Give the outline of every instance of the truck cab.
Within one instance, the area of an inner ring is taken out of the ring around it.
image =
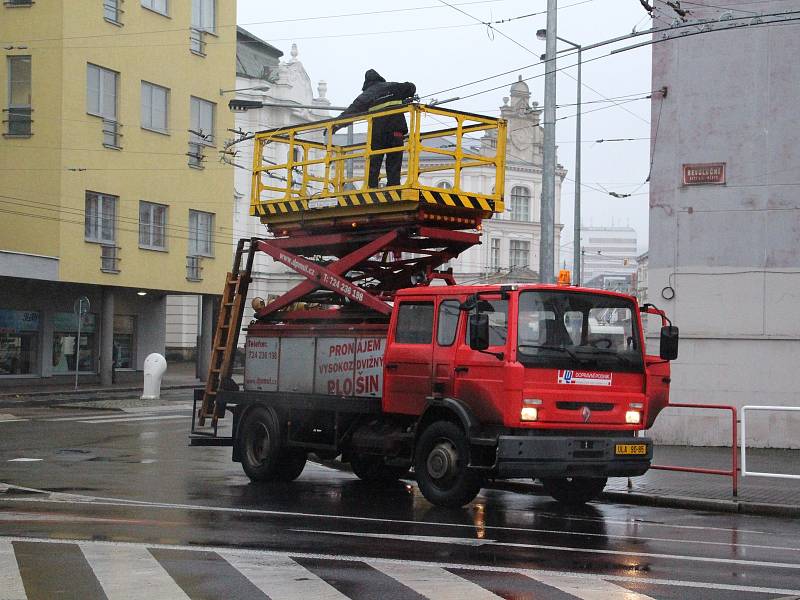
[[[608,476],[642,475],[650,466],[652,442],[636,434],[649,426],[668,401],[669,363],[677,343],[677,331],[665,331],[664,351],[655,356],[646,355],[640,309],[634,297],[608,291],[559,286],[514,286],[460,286],[402,290],[396,296],[384,360],[384,392],[381,405],[385,413],[419,417],[418,435],[435,419],[449,419],[463,431],[466,440],[447,440],[421,457],[418,443],[415,464],[420,487],[436,487],[447,474],[447,466],[465,458],[450,450],[464,444],[470,468],[488,477],[532,477],[540,479],[551,495],[570,501],[583,501],[600,493]]]

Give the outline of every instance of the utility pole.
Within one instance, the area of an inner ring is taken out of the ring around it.
[[[556,72],[557,0],[547,0],[546,57],[544,111],[544,135],[542,192],[540,207],[540,254],[539,267],[540,283],[554,283],[554,242],[555,208],[555,136]]]
[[[576,285],[580,285],[582,273],[580,257],[581,253],[581,240],[580,236],[581,226],[581,144],[581,85],[582,49],[580,45],[573,44],[577,49],[578,53],[577,82],[577,96],[576,100],[577,106],[576,131],[575,171],[574,212],[574,250],[573,257]]]

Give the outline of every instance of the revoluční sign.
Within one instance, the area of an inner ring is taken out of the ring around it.
[[[682,164],[683,170],[682,182],[684,186],[695,185],[722,185],[726,183],[726,163],[701,163],[699,164]]]

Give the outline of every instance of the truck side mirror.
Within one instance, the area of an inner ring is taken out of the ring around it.
[[[664,326],[661,328],[660,341],[660,358],[664,360],[672,360],[676,359],[678,355],[679,333],[678,327],[669,325],[671,326]]]
[[[489,319],[487,314],[483,313],[478,313],[469,315],[469,344],[471,349],[481,351],[486,350],[489,346]]]

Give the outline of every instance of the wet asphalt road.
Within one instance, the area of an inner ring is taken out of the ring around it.
[[[389,598],[638,599],[680,599],[779,598],[800,596],[800,524],[797,520],[594,503],[580,510],[566,510],[546,497],[485,489],[471,505],[459,510],[434,508],[409,481],[374,488],[349,473],[310,463],[298,481],[288,484],[252,484],[230,458],[230,448],[188,448],[189,404],[116,411],[50,407],[38,409],[3,408],[0,427],[0,598],[365,598]]]

